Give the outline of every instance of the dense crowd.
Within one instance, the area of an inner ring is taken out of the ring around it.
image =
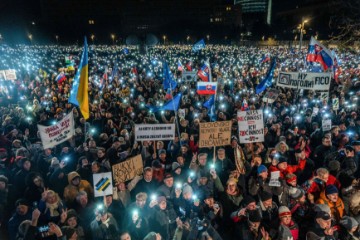
[[[303,72],[315,67],[305,62],[306,49],[299,51],[285,47],[269,47],[265,48],[211,45],[196,53],[191,51],[191,46],[178,45],[149,47],[146,52],[140,53],[137,47],[113,46],[89,46],[89,86],[90,118],[85,121],[78,108],[67,102],[81,54],[81,46],[16,46],[0,45],[0,70],[16,69],[17,81],[0,80],[0,221],[2,232],[10,239],[119,239],[123,240],[162,239],[285,239],[360,239],[360,184],[357,180],[360,176],[360,119],[358,105],[360,94],[360,61],[358,52],[338,51],[341,72],[336,81],[332,80],[328,99],[321,97],[319,92],[307,90],[293,90],[276,87],[275,81],[280,71]],[[142,174],[127,182],[116,183],[112,195],[94,198],[93,174],[111,171],[113,165],[125,161],[124,152],[129,157],[141,154],[144,168]],[[241,144],[238,137],[237,110],[264,109],[264,142]],[[36,124],[50,126],[72,111],[75,119],[75,137],[50,149],[43,149]],[[231,145],[214,148],[199,148],[199,122],[232,120]],[[214,116],[203,104],[211,97],[196,94],[196,81],[185,81],[181,78],[183,71],[199,69],[205,61],[210,62],[212,81],[218,81]],[[135,124],[176,123],[176,138],[171,141],[134,141]],[[281,92],[274,103],[264,102],[262,97],[267,91],[255,95],[255,88],[266,75],[271,62],[277,60],[272,89],[276,88]],[[183,95],[179,107],[185,114],[169,111],[152,112],[148,107],[160,107],[180,91]],[[178,86],[166,92],[163,87],[163,61],[168,62]],[[238,144],[242,147],[246,160],[242,172],[235,167],[235,154]],[[277,187],[270,183],[271,172],[280,171]],[[323,119],[332,119],[331,130],[322,131]],[[339,99],[339,108],[332,105],[335,98]],[[59,74],[66,77],[57,82]],[[271,61],[265,61],[263,56],[269,56]],[[178,68],[180,62],[185,70]]]

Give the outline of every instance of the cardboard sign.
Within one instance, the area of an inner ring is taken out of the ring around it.
[[[322,120],[322,130],[325,131],[330,131],[332,126],[332,122],[331,119],[324,119],[326,120]]]
[[[182,81],[187,82],[189,82],[196,81],[197,71],[183,71],[182,76]]]
[[[266,93],[263,98],[263,102],[272,104],[278,97],[280,92],[278,91],[280,90],[272,89],[268,89]]]
[[[148,141],[153,140],[151,141],[164,140],[174,140],[175,138],[175,124],[137,124],[139,125],[135,125],[135,141]]]
[[[104,196],[108,195],[113,194],[113,188],[112,177],[111,172],[107,172],[105,173],[93,174],[93,178],[94,188],[95,197]]]
[[[296,89],[304,89],[313,90],[328,91],[330,87],[331,79],[331,73],[315,73],[285,72],[280,72],[276,85],[280,87]]]
[[[43,146],[44,149],[51,148],[69,139],[75,134],[73,113],[72,111],[61,120],[54,125],[50,126],[37,125],[39,130],[41,139]]]
[[[252,110],[250,111],[238,111],[237,115],[238,119],[239,133],[239,137],[240,143],[264,142],[264,132],[263,111],[261,110]]]
[[[143,163],[142,159],[141,154],[138,155],[128,160],[118,164],[113,165],[112,167],[113,177],[116,185],[121,182],[125,182],[132,179],[136,176],[142,174],[143,170]]]
[[[200,123],[200,131],[199,148],[208,147],[220,146],[229,145],[231,144],[231,130],[232,122],[230,121],[221,121],[217,122],[212,122]]]

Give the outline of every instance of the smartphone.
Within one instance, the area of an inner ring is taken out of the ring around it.
[[[41,233],[48,232],[49,230],[49,226],[47,225],[42,226],[38,227],[38,231]]]

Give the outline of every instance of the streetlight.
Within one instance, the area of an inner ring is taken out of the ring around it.
[[[90,37],[92,41],[92,44],[94,44],[95,35],[93,33]]]
[[[187,43],[188,44],[189,44],[190,36],[188,36],[186,37]]]
[[[306,22],[307,24],[308,20],[306,18],[305,21],[302,17],[302,22],[299,27],[300,27],[300,38],[299,51],[301,51],[303,36],[304,30],[304,26]]]
[[[115,35],[113,34],[111,34],[111,38],[114,45]]]
[[[210,38],[210,37],[209,33],[206,37],[207,39],[208,42]]]
[[[57,43],[58,45],[59,36],[57,35],[55,36]]]
[[[30,41],[31,45],[32,43],[33,35],[31,34],[29,34],[28,37]]]
[[[163,35],[164,44],[165,46],[166,36],[166,35]]]

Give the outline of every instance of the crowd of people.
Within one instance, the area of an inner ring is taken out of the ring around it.
[[[177,45],[149,47],[145,53],[135,47],[95,45],[89,45],[89,98],[90,118],[85,120],[78,109],[68,102],[71,87],[81,56],[82,46],[11,46],[3,44],[0,48],[0,70],[16,69],[16,80],[0,80],[0,222],[2,231],[8,239],[92,239],[96,240],[205,239],[247,239],[251,240],[290,239],[360,239],[360,161],[360,113],[358,107],[360,92],[359,52],[338,51],[341,72],[336,81],[332,80],[328,98],[323,98],[319,92],[308,90],[295,90],[276,87],[275,82],[279,72],[305,72],[312,68],[305,61],[307,49],[300,51],[284,47],[249,47],[210,45],[198,52],[191,52],[191,46]],[[126,182],[115,183],[113,194],[102,197],[94,197],[93,174],[112,171],[112,165],[124,162],[124,151],[129,157],[141,154],[144,168],[142,174]],[[38,132],[37,124],[49,126],[60,120],[72,110],[75,122],[75,136],[53,148],[44,149]],[[264,110],[264,142],[239,143],[237,110]],[[232,120],[231,145],[199,149],[199,123]],[[200,69],[205,61],[210,63],[212,81],[218,82],[214,114],[204,104],[210,96],[196,94],[196,81],[186,81],[181,77],[184,71]],[[134,141],[135,124],[176,123],[176,137],[171,141]],[[274,103],[264,102],[263,97],[267,90],[257,95],[255,89],[266,75],[271,62],[277,59],[272,88],[276,88],[280,93]],[[150,106],[161,106],[181,91],[180,111],[164,111],[152,112]],[[168,63],[177,82],[176,88],[167,91],[163,87],[163,61]],[[236,168],[235,154],[239,145],[246,156],[242,172]],[[324,131],[321,124],[323,119],[332,119],[331,129]],[[275,185],[269,180],[273,172],[280,172]],[[263,60],[266,55],[272,60]],[[339,104],[334,106],[337,97]]]

